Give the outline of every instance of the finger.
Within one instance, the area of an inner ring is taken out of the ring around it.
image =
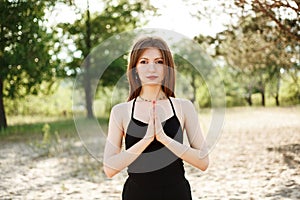
[[[155,111],[156,103],[155,101],[152,101],[152,110],[154,115],[155,115]]]
[[[150,113],[150,117],[152,121],[154,117],[154,112],[153,108],[149,110],[151,110]]]
[[[157,132],[159,132],[161,128],[161,124],[160,121],[159,121],[157,116],[155,114],[154,118],[155,124],[156,122],[155,127]]]
[[[153,118],[153,111],[154,113],[153,109],[153,105],[152,107],[149,111],[150,117],[149,115],[150,119]]]
[[[153,108],[151,108],[149,112],[149,125],[153,125],[154,121],[154,117]]]
[[[150,117],[148,123],[149,126],[152,126],[154,122],[154,120],[152,116],[152,114],[150,114]]]
[[[154,125],[155,123],[156,109],[156,101],[154,101],[156,100],[152,101],[152,108],[153,114],[152,112],[153,115],[152,117]]]
[[[161,122],[158,118],[158,116],[155,116],[156,127],[156,131],[159,132],[163,130],[163,128]]]

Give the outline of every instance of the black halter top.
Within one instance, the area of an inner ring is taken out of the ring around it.
[[[128,166],[128,174],[130,178],[140,184],[157,185],[164,185],[173,183],[184,178],[184,174],[183,161],[179,158],[160,142],[155,139],[143,152],[135,161]],[[129,148],[139,141],[145,136],[148,126],[148,124],[138,120],[134,118],[134,111],[136,99],[134,99],[132,107],[131,119],[128,125],[125,137],[125,148],[128,149]],[[170,98],[168,98],[173,111],[173,116],[162,122],[163,130],[168,136],[181,143],[183,142],[183,131],[177,116],[172,102]]]

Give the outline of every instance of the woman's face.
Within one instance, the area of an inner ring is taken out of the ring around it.
[[[147,48],[142,54],[138,60],[136,67],[138,75],[141,81],[142,85],[157,85],[158,83],[160,86],[164,77],[164,70],[165,64],[161,54],[160,50],[156,48]]]

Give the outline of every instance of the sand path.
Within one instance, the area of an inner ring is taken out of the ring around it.
[[[222,136],[210,155],[210,165],[208,171],[202,172],[185,163],[186,177],[190,182],[192,189],[193,199],[248,199],[268,199],[276,200],[289,199],[293,200],[300,199],[300,108],[240,108],[227,110]],[[26,142],[16,142],[0,141],[0,199],[92,199],[119,200],[126,174],[125,170],[111,179],[107,179],[102,172],[100,163],[91,157],[83,147],[78,137],[61,144],[61,149],[56,150],[54,155],[45,156]]]

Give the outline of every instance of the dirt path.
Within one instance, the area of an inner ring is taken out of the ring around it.
[[[186,176],[192,186],[193,199],[270,199],[274,200],[289,199],[293,200],[300,199],[300,107],[296,108],[257,108],[253,109],[247,108],[229,109],[226,114],[226,120],[221,138],[210,155],[210,165],[208,171],[202,172],[186,164]],[[120,199],[120,195],[126,175],[125,171],[111,179],[106,179],[101,170],[101,164],[90,156],[76,137],[60,145],[48,156],[26,143],[0,142],[0,199],[99,199],[116,200]]]

